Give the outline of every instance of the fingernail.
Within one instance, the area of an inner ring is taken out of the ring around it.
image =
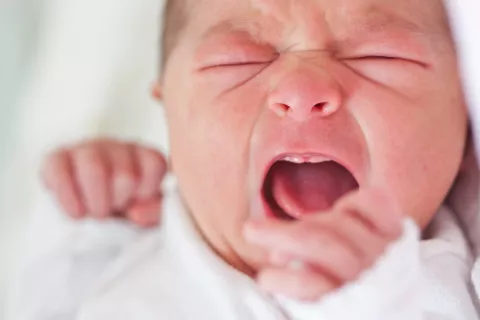
[[[243,228],[243,233],[246,239],[250,241],[255,241],[260,237],[264,224],[262,221],[254,220],[255,221],[250,221],[246,223],[244,229]]]
[[[84,214],[80,212],[74,211],[76,212],[70,212],[69,214],[71,218],[75,220],[79,220],[83,218],[84,216]]]
[[[72,207],[69,211],[69,215],[74,219],[79,219],[83,218],[85,214],[85,210],[81,204],[77,202],[75,202]]]
[[[157,226],[159,222],[158,218],[153,218],[155,219],[146,219],[138,221],[139,225],[146,228],[149,228]]]
[[[306,265],[304,261],[297,259],[292,259],[294,260],[290,260],[287,264],[288,268],[292,270],[302,270],[306,269]]]
[[[158,223],[159,221],[159,213],[157,212],[149,212],[145,215],[145,219],[148,223],[153,224],[153,225]]]
[[[280,251],[275,251],[271,253],[269,258],[271,263],[275,265],[282,266],[286,266],[292,259],[292,257],[290,255]]]
[[[255,239],[257,235],[256,232],[257,234],[256,230],[249,225],[246,225],[243,230],[243,234],[247,241],[251,241]]]

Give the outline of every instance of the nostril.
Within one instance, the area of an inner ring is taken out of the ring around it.
[[[291,108],[287,105],[285,104],[279,104],[278,107],[281,111],[286,112]]]
[[[325,116],[329,115],[335,112],[335,109],[333,105],[326,102],[322,102],[324,103],[319,103],[315,104],[312,108],[312,113],[319,113]]]
[[[290,108],[288,105],[281,103],[276,103],[275,105],[274,103],[273,109],[276,114],[282,117],[283,117],[289,112]]]
[[[321,103],[318,103],[313,106],[312,111],[315,112],[324,112],[325,108],[327,107],[327,103],[325,102]]]
[[[335,105],[328,102],[321,102],[323,103],[318,103],[309,109],[305,107],[292,107],[288,104],[282,103],[274,103],[270,105],[270,109],[278,116],[284,118],[282,117],[289,116],[300,119],[308,118],[310,116],[315,116],[315,115],[323,117],[329,116],[336,112]]]

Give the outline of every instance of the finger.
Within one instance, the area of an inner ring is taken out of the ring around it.
[[[161,182],[166,172],[166,168],[167,168],[165,159],[162,154],[152,149],[136,146],[135,149],[137,163],[140,176],[137,192],[137,196],[141,199],[147,199],[158,193],[160,189]]]
[[[339,287],[341,285],[335,280],[322,274],[315,273],[307,269],[272,268],[268,268],[259,273],[257,281],[261,288],[267,292],[272,294],[281,295],[286,297],[303,301],[314,301],[319,299],[326,294],[331,292]]]
[[[389,243],[387,239],[372,231],[355,215],[347,211],[345,212],[334,212],[331,214],[320,217],[322,221],[316,221],[316,217],[312,217],[311,223],[315,224],[318,223],[347,242],[348,242],[349,247],[353,249],[361,259],[363,268],[370,267],[378,257],[382,255]]]
[[[154,197],[149,200],[136,202],[129,208],[127,212],[127,216],[128,220],[140,226],[145,227],[149,227],[157,225],[159,223],[162,197],[159,195]]]
[[[356,192],[342,200],[338,204],[334,209],[340,211],[347,211],[356,216],[357,219],[361,219],[365,225],[369,226],[372,231],[378,233],[391,240],[394,240],[400,237],[403,231],[402,218],[398,205],[394,203],[393,199],[380,189],[369,189],[362,191]]]
[[[73,173],[72,163],[68,151],[62,150],[47,157],[46,161],[43,167],[42,173],[43,179],[47,187],[52,191],[62,207],[72,218],[82,218],[85,214],[85,208],[81,200],[80,194]]]
[[[119,211],[125,210],[127,205],[134,197],[134,193],[136,188],[138,177],[134,156],[134,147],[129,144],[108,144],[108,153],[111,170],[111,184],[110,188],[112,192],[112,199],[113,209]]]
[[[74,170],[79,186],[80,192],[89,213],[98,218],[106,218],[112,210],[110,194],[111,192],[109,183],[110,169],[106,160],[105,150],[101,147],[97,145],[86,145],[75,149],[72,157]]]
[[[55,186],[58,182],[57,181],[58,177],[57,176],[59,170],[63,170],[65,166],[64,167],[64,162],[69,161],[68,155],[66,151],[62,149],[47,155],[41,166],[41,179],[44,186],[49,190],[53,190]]]
[[[270,251],[281,252],[292,255],[296,258],[319,267],[329,274],[344,281],[350,281],[356,279],[362,270],[363,265],[361,256],[350,247],[349,243],[326,228],[310,223],[270,223],[257,223],[251,227],[247,234],[248,239]]]

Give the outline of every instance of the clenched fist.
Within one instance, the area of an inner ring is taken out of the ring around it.
[[[42,178],[46,186],[54,195],[64,210],[73,218],[90,218],[103,219],[117,217],[125,218],[141,226],[151,226],[158,223],[162,196],[160,186],[167,170],[167,164],[164,156],[156,150],[136,144],[107,139],[87,141],[83,143],[58,149],[49,155],[44,163],[42,171]]]

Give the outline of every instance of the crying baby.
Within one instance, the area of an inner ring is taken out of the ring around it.
[[[457,68],[455,49],[441,0],[275,0],[170,0],[166,2],[161,73],[154,91],[164,104],[168,125],[171,167],[176,183],[164,194],[161,226],[149,231],[138,231],[143,235],[128,245],[122,244],[119,256],[99,254],[102,246],[81,249],[82,268],[91,268],[93,260],[100,266],[68,308],[76,319],[318,319],[309,312],[350,285],[360,282],[365,273],[374,278],[376,268],[388,252],[396,263],[417,258],[418,250],[396,253],[390,249],[415,234],[404,221],[414,221],[421,231],[439,216],[447,222],[455,221],[444,202],[458,174],[464,156],[468,132],[468,119]],[[437,272],[431,284],[421,288],[431,297],[422,303],[412,302],[420,315],[427,311],[443,319],[455,313],[462,320],[477,312],[461,267],[448,269],[447,284]],[[445,264],[441,245],[435,261],[422,261],[427,273]],[[138,164],[142,163],[129,144],[113,143]],[[62,286],[72,288],[73,270],[79,270],[72,259]],[[379,319],[410,319],[400,309]],[[440,287],[451,295],[451,300],[433,301]],[[73,177],[82,165],[70,148]],[[390,274],[391,288],[401,285],[403,274]],[[415,246],[443,237],[441,233],[413,242]],[[378,290],[377,298],[384,302],[392,292]],[[346,313],[356,302],[349,298],[341,305]],[[100,158],[112,150],[107,144],[99,148]],[[95,226],[105,238],[108,222]],[[392,298],[388,310],[401,301]],[[407,302],[408,291],[397,298]],[[127,223],[117,228],[132,228]],[[374,309],[377,301],[368,301]]]

